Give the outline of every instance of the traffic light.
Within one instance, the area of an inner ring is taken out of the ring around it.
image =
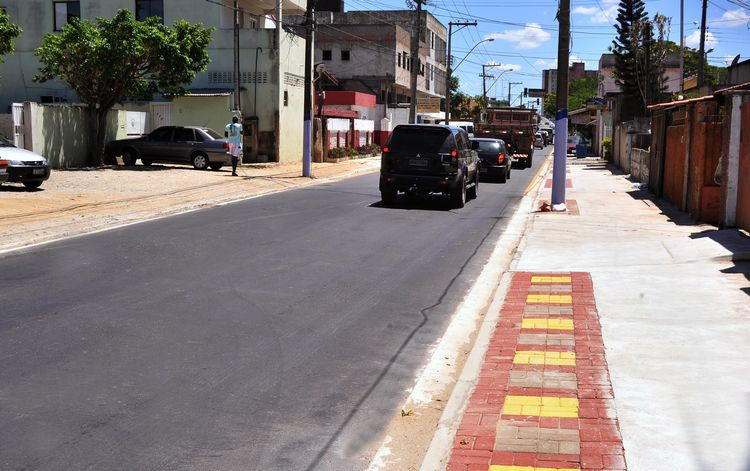
[[[540,106],[540,100],[538,97],[536,101],[537,101],[537,106]]]
[[[526,97],[528,97],[528,88],[524,88],[523,96]]]

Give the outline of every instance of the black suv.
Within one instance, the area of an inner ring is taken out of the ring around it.
[[[425,193],[441,193],[450,196],[454,207],[462,208],[468,198],[476,198],[479,184],[479,163],[477,151],[478,144],[471,142],[466,131],[458,127],[435,125],[398,125],[393,131],[388,143],[383,149],[381,164],[381,173],[379,186],[383,203],[387,206],[393,205],[396,201],[398,190],[408,194]]]

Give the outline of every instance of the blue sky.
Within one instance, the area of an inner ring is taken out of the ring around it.
[[[450,21],[478,21],[478,26],[465,28],[453,33],[453,48],[454,64],[461,60],[477,42],[490,37],[495,41],[482,43],[468,56],[455,73],[460,78],[461,90],[472,95],[480,94],[482,89],[481,64],[501,64],[497,69],[487,73],[497,76],[501,70],[514,69],[501,75],[487,95],[507,97],[509,81],[522,83],[511,88],[516,100],[523,87],[541,88],[541,70],[556,67],[558,28],[555,19],[558,0],[429,0],[430,4],[425,8],[446,25]],[[600,55],[606,52],[616,33],[614,28],[619,0],[571,0],[572,58],[587,63],[587,69],[596,70]],[[724,65],[737,54],[741,54],[742,60],[750,58],[750,0],[708,0],[708,19],[707,49],[714,48],[708,59],[713,65]],[[672,18],[670,39],[679,43],[679,0],[645,0],[648,16],[660,13]],[[701,0],[685,0],[685,33],[687,46],[698,48],[701,11]],[[346,0],[346,10],[405,9],[405,2],[400,0]]]

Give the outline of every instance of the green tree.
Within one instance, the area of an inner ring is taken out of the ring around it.
[[[701,59],[699,50],[684,46],[684,77],[689,77],[697,74]],[[714,66],[708,63],[707,58],[703,58],[704,65],[705,83],[709,85],[713,85],[718,83],[720,75],[725,68]],[[678,54],[680,50],[679,45],[671,41],[664,41],[663,46],[666,53],[671,53]]]
[[[544,115],[553,119],[556,115],[557,108],[556,101],[556,93],[549,93],[545,95],[543,107]]]
[[[3,56],[14,52],[15,40],[22,32],[21,28],[11,22],[7,14],[4,10],[0,10],[0,63],[3,63]]]
[[[87,105],[91,128],[88,159],[88,165],[98,166],[102,164],[107,112],[126,97],[149,99],[158,91],[166,94],[179,95],[185,92],[183,87],[193,80],[197,72],[205,70],[210,60],[206,50],[211,40],[212,28],[203,28],[202,23],[191,24],[184,20],[177,21],[171,28],[162,24],[158,17],[136,22],[131,11],[122,9],[111,19],[98,18],[94,21],[73,19],[57,33],[49,33],[43,37],[42,45],[34,51],[42,65],[34,79],[37,83],[58,78],[68,84]]]
[[[596,77],[584,77],[573,80],[569,83],[569,110],[576,110],[586,106],[586,102],[589,98],[596,97],[598,92],[598,83]]]
[[[568,104],[571,111],[579,109],[586,106],[586,102],[589,98],[596,97],[598,92],[598,85],[597,78],[593,77],[583,77],[569,82],[569,95]],[[543,111],[546,116],[554,118],[557,110],[556,97],[556,93],[550,93],[545,96],[543,107]]]
[[[638,51],[642,43],[642,25],[648,18],[643,0],[620,0],[616,25],[617,36],[613,41],[611,48],[615,56],[614,76],[625,97],[625,102],[631,105],[633,113],[642,114],[645,109],[643,95],[641,89],[641,80],[639,72],[639,62]]]

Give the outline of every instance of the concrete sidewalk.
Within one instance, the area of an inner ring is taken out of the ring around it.
[[[448,469],[536,470],[545,469],[716,470],[750,470],[750,237],[741,232],[697,224],[643,190],[634,189],[632,183],[596,158],[568,160],[568,213],[533,213],[511,269],[515,274],[477,382],[452,446]],[[538,201],[549,200],[550,185],[542,185]],[[479,435],[466,435],[475,420]],[[544,414],[544,404],[561,403]],[[583,383],[593,378],[596,392]],[[603,355],[597,350],[596,341],[603,342]],[[586,280],[591,280],[592,293],[586,292]],[[600,420],[594,433],[591,428],[593,419]],[[588,376],[586,368],[602,368]],[[624,461],[618,457],[624,447]],[[475,414],[486,409],[487,416]]]

